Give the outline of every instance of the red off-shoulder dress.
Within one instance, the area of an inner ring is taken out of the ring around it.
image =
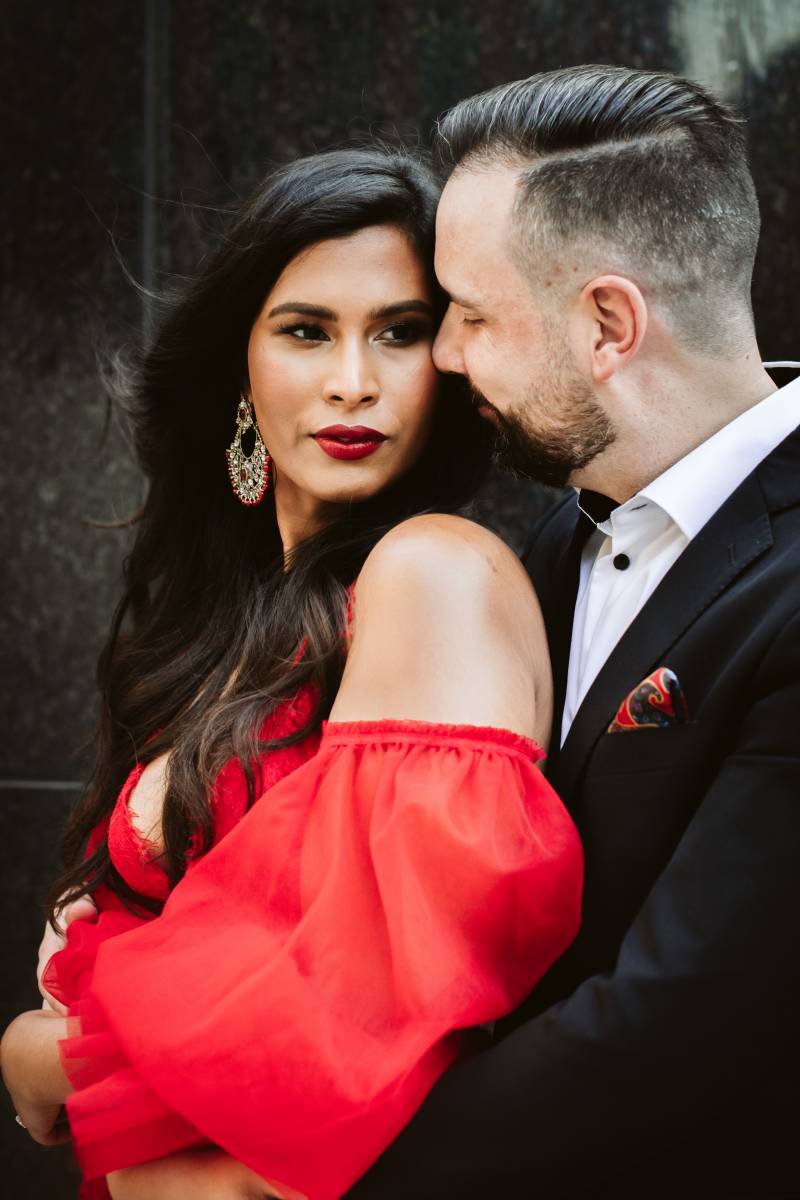
[[[468,1031],[505,1014],[521,1001],[577,933],[583,860],[579,840],[564,807],[536,765],[544,753],[535,743],[505,730],[385,721],[326,724],[320,734],[262,759],[262,795],[247,813],[242,772],[235,762],[223,769],[215,789],[216,843],[172,891],[159,918],[140,921],[103,902],[97,923],[72,923],[66,948],[52,959],[45,982],[69,1002],[75,1034],[62,1043],[63,1062],[76,1089],[66,1103],[77,1155],[87,1180],[191,1146],[213,1143],[253,1169],[285,1197],[331,1200],[342,1195],[401,1130],[442,1072],[472,1043]],[[138,889],[165,896],[167,883],[127,821],[127,799],[138,777],[135,772],[124,788],[108,829],[111,854],[120,872]],[[311,707],[309,695],[270,717],[268,735],[298,727]]]

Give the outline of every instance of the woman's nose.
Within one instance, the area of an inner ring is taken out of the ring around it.
[[[454,307],[450,305],[445,314],[433,344],[432,353],[434,364],[440,372],[465,374],[459,334],[460,325]]]
[[[330,361],[331,368],[324,386],[324,398],[338,404],[357,405],[376,401],[380,393],[379,382],[368,349],[354,339],[344,342]]]

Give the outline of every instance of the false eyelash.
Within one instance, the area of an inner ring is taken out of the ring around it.
[[[384,333],[397,328],[404,328],[409,330],[410,335],[406,342],[397,342],[397,344],[405,344],[424,335],[428,328],[424,322],[410,320],[406,321],[395,322],[382,331]]]
[[[315,325],[310,322],[293,322],[285,325],[278,326],[277,332],[281,334],[291,334],[302,329],[317,329],[324,333],[321,326]],[[320,339],[312,338],[298,338],[297,341],[307,341],[312,342]]]
[[[396,341],[398,345],[408,344],[424,335],[428,327],[424,322],[414,321],[403,321],[394,323],[380,332],[385,333],[392,329],[401,327],[410,330],[410,335],[407,339]],[[276,332],[280,334],[292,334],[301,329],[318,329],[324,333],[321,326],[315,326],[309,322],[295,322],[278,326]],[[314,342],[321,339],[310,338],[297,338],[298,341]]]

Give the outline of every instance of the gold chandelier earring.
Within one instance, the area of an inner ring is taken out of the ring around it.
[[[242,395],[236,413],[236,431],[233,443],[225,450],[229,474],[234,493],[244,505],[257,505],[262,499],[269,486],[271,460],[258,430],[251,401]],[[242,437],[252,429],[254,434],[254,444],[250,453],[246,454],[242,444]]]

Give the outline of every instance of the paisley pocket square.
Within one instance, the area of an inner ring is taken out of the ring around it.
[[[638,729],[667,727],[678,724],[685,724],[688,718],[688,709],[681,686],[675,673],[667,667],[660,667],[649,675],[634,688],[622,703],[608,729],[609,733],[633,731]]]

